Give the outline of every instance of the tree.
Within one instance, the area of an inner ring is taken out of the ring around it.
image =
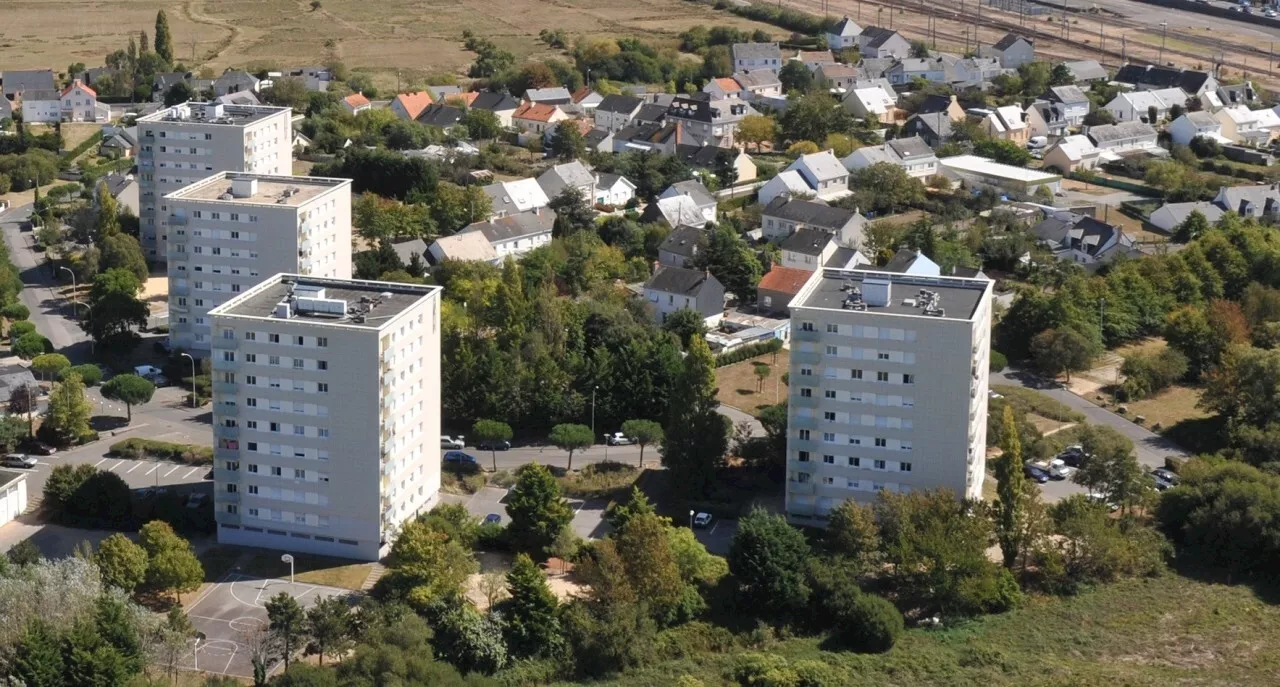
[[[90,291],[89,302],[91,307],[88,328],[90,335],[101,345],[127,347],[132,345],[139,336],[132,328],[145,326],[149,313],[148,306],[137,298],[142,289],[142,282],[130,271],[120,268],[112,268],[96,277]]]
[[[616,551],[621,560],[630,587],[638,598],[648,604],[656,616],[666,621],[673,621],[680,612],[677,607],[684,603],[686,588],[674,555],[668,533],[670,525],[667,519],[652,513],[646,513],[633,516],[618,533],[615,540]]]
[[[729,568],[739,584],[745,607],[776,618],[783,619],[801,611],[808,603],[810,591],[805,578],[805,572],[810,554],[809,547],[802,533],[790,526],[782,516],[757,508],[739,522],[739,528],[732,541],[729,554]]]
[[[1069,382],[1071,372],[1086,370],[1097,353],[1097,344],[1072,329],[1063,328],[1047,330],[1036,335],[1031,342],[1032,356],[1038,368],[1044,373],[1055,377],[1065,372]]]
[[[764,384],[771,372],[771,368],[768,364],[761,362],[755,362],[753,365],[753,370],[757,380],[757,392],[762,392]]]
[[[719,404],[714,374],[714,359],[706,342],[700,337],[691,341],[684,363],[684,369],[671,395],[669,415],[662,446],[662,464],[672,472],[672,482],[689,495],[701,495],[705,492],[717,468],[721,466],[728,447],[728,420],[717,412]]]
[[[269,629],[276,636],[279,643],[282,658],[287,673],[292,657],[300,645],[304,644],[307,636],[307,618],[298,602],[287,592],[282,591],[269,599],[264,605],[268,618]]]
[[[29,539],[23,539],[9,549],[7,553],[7,558],[9,562],[16,566],[23,566],[35,564],[44,559],[43,556],[36,544]]]
[[[513,547],[527,552],[540,553],[553,541],[556,536],[573,519],[573,512],[566,501],[561,497],[558,484],[548,468],[536,463],[523,465],[517,472],[517,478],[507,497],[507,510],[512,520],[506,531]]]
[[[974,147],[974,154],[990,158],[999,163],[1017,166],[1025,166],[1032,158],[1030,153],[1025,146],[1009,140],[989,138],[978,142]]]
[[[645,447],[650,444],[662,441],[664,436],[661,424],[653,420],[641,419],[626,420],[621,427],[623,435],[632,439],[640,449],[639,461],[638,466],[643,469],[643,459]]]
[[[585,140],[575,121],[567,120],[561,122],[557,125],[551,138],[550,145],[547,152],[551,155],[564,162],[575,160],[583,156],[586,151]]]
[[[880,162],[856,171],[850,177],[850,188],[856,188],[854,195],[841,201],[840,205],[849,209],[857,209],[862,212],[891,213],[907,207],[920,204],[924,198],[924,187],[920,181],[908,175],[902,167],[891,163]]]
[[[149,273],[146,260],[137,239],[132,236],[121,233],[104,237],[98,244],[100,255],[100,269],[105,271],[115,268],[123,269],[133,274],[140,284],[146,280]]]
[[[157,13],[155,24],[154,51],[167,62],[172,63],[174,59],[173,44],[166,13],[162,8]]]
[[[52,347],[47,338],[35,332],[31,332],[23,335],[11,344],[11,351],[20,358],[26,360],[31,360],[43,354]]]
[[[506,577],[509,599],[502,604],[503,633],[509,650],[514,657],[523,658],[545,655],[555,655],[562,634],[557,614],[558,600],[549,587],[544,576],[528,555],[521,553],[516,558]]]
[[[576,187],[567,187],[547,205],[556,215],[553,228],[554,236],[560,238],[571,236],[579,232],[592,230],[595,226],[595,213],[591,206],[590,201]]]
[[[1210,229],[1209,223],[1206,217],[1198,210],[1193,210],[1182,223],[1177,226],[1174,235],[1175,240],[1186,243],[1198,238]]]
[[[189,542],[176,534],[168,523],[156,520],[146,523],[140,530],[140,543],[149,556],[147,583],[161,592],[172,592],[176,595],[196,590],[204,580],[204,570]]]
[[[662,325],[662,329],[675,335],[680,341],[682,347],[687,349],[692,338],[705,336],[706,332],[706,326],[703,316],[692,308],[683,307],[668,315]]]
[[[1163,333],[1169,347],[1183,354],[1188,362],[1187,374],[1190,379],[1197,380],[1220,361],[1224,349],[1218,335],[1210,324],[1204,310],[1188,305],[1173,311],[1167,315]]]
[[[487,110],[477,109],[472,108],[467,111],[460,122],[467,130],[468,136],[474,140],[490,140],[498,138],[502,132],[501,122],[495,113]]]
[[[757,153],[761,151],[761,145],[766,142],[772,142],[776,137],[776,122],[770,117],[759,115],[748,115],[739,122],[737,137],[745,144],[755,144]]]
[[[184,80],[175,83],[168,88],[164,95],[164,103],[166,107],[171,107],[186,102],[197,99],[200,93]]]
[[[311,642],[306,651],[307,655],[317,655],[321,666],[326,655],[336,658],[343,655],[351,647],[355,625],[350,606],[346,600],[340,597],[331,595],[317,600],[313,606],[306,611],[306,632],[311,638]]]
[[[871,508],[848,499],[831,511],[826,534],[826,544],[829,550],[855,564],[855,569],[859,572],[866,571],[879,557],[880,538]]]
[[[709,271],[726,289],[744,301],[754,300],[757,286],[763,273],[763,268],[754,250],[733,228],[725,223],[711,230],[707,250],[699,251],[695,258],[695,266],[699,269]]]
[[[27,422],[20,417],[12,416],[2,416],[0,420],[0,451],[7,452],[12,452],[29,433]]]
[[[815,81],[813,73],[804,63],[798,60],[788,60],[778,74],[779,79],[785,92],[789,93],[796,92],[807,92],[813,88]]]
[[[405,596],[411,605],[420,609],[439,599],[449,598],[460,593],[467,578],[476,571],[477,565],[470,551],[445,528],[438,528],[429,518],[410,521],[403,526],[392,547],[393,566],[387,584]]]
[[[100,243],[109,237],[119,235],[121,231],[119,215],[120,211],[119,204],[109,191],[106,182],[102,181],[97,186],[98,210],[96,217],[96,234],[94,238],[95,242]]]
[[[56,687],[67,684],[64,676],[65,668],[62,641],[55,630],[42,620],[36,619],[28,624],[14,649],[13,658],[10,668],[12,677],[17,678],[18,683],[32,687]]]
[[[49,395],[48,410],[42,432],[47,428],[64,441],[70,442],[90,432],[90,421],[92,406],[85,396],[85,389],[82,381],[76,374],[68,374],[57,384]]]
[[[41,379],[56,379],[65,370],[71,367],[69,360],[61,354],[52,353],[37,356],[31,360],[31,369],[38,373]]]
[[[116,532],[102,541],[95,556],[95,561],[100,571],[104,583],[120,588],[127,593],[131,593],[145,581],[148,565],[148,558],[145,550],[123,535]]]
[[[1003,411],[1002,454],[994,463],[997,486],[997,500],[995,504],[995,527],[1005,566],[1011,569],[1020,556],[1025,543],[1022,539],[1026,509],[1027,487],[1023,465],[1021,438],[1012,406],[1006,404]]]
[[[588,448],[594,445],[594,438],[591,428],[580,424],[558,424],[553,427],[548,437],[549,442],[562,450],[569,452],[567,470],[572,471],[572,459],[575,451]]]
[[[472,437],[480,443],[489,443],[493,445],[509,441],[514,434],[510,425],[504,422],[494,420],[480,419],[473,424],[471,433]],[[497,472],[496,459],[496,445],[491,451],[494,472]]]
[[[102,393],[105,398],[122,402],[126,404],[129,422],[131,423],[131,411],[132,405],[139,405],[147,403],[152,399],[155,389],[154,383],[135,374],[123,374],[112,377],[102,388]]]
[[[1073,477],[1075,482],[1106,496],[1109,502],[1127,509],[1138,502],[1147,488],[1146,478],[1141,467],[1137,462],[1132,442],[1110,426],[1088,425],[1079,437],[1085,456]]]

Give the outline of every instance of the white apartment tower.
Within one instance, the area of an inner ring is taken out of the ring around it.
[[[136,155],[138,170],[140,214],[140,243],[147,260],[163,263],[167,255],[168,218],[170,210],[163,196],[218,172],[248,172],[288,177],[292,172],[292,111],[289,107],[224,105],[216,103],[189,102],[166,108],[137,120],[138,141]]]
[[[791,302],[792,336],[787,454],[786,512],[794,522],[821,525],[831,510],[845,500],[872,501],[880,490],[903,492],[915,489],[948,488],[959,497],[980,498],[984,478],[991,313],[991,282],[985,279],[912,275],[890,272],[826,269],[815,274]]]
[[[215,506],[219,542],[373,560],[389,551],[389,540],[403,522],[435,505],[440,484],[440,287],[277,274],[213,310],[213,407]]]
[[[211,332],[208,311],[277,273],[297,273],[308,276],[345,279],[351,278],[351,180],[222,172],[165,195],[162,202],[167,206],[170,344],[200,357],[209,355]]]

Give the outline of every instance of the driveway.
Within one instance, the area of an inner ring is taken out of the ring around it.
[[[19,298],[31,311],[30,320],[41,334],[47,337],[58,352],[67,356],[74,363],[89,361],[89,338],[71,318],[73,305],[54,290],[61,285],[56,276],[45,263],[43,254],[33,250],[35,232],[21,232],[20,225],[29,219],[32,205],[23,205],[0,214],[0,229],[25,288]]]

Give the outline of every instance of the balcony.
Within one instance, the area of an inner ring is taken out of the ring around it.
[[[815,483],[811,481],[807,482],[788,481],[787,486],[788,493],[798,495],[810,495],[814,494],[815,488]]]
[[[232,382],[214,382],[212,386],[215,393],[224,394],[236,394],[239,390],[239,385]]]
[[[241,497],[240,492],[227,492],[224,490],[215,492],[215,503],[220,505],[228,503],[235,504],[240,503]],[[219,509],[215,508],[215,510],[225,510],[223,509]]]
[[[219,417],[229,417],[234,418],[239,416],[239,408],[238,404],[232,403],[217,403],[214,408],[214,414]]]
[[[791,361],[798,363],[815,365],[822,363],[822,354],[816,351],[810,352],[801,351],[797,348],[793,348],[791,354]]]
[[[226,350],[234,350],[238,349],[238,339],[234,338],[218,337],[213,337],[211,340],[212,347],[215,349]],[[219,366],[222,367],[225,369],[225,366]]]
[[[178,261],[187,262],[189,259],[189,255],[186,251],[169,250],[167,254],[169,261]]]
[[[238,426],[230,427],[223,425],[214,425],[214,433],[215,437],[229,439],[239,439],[240,429]]]
[[[792,339],[798,341],[820,341],[821,333],[815,330],[806,330],[798,328],[792,328]]]
[[[218,445],[215,445],[214,454],[215,459],[220,460],[239,460],[241,457],[239,450]]]
[[[166,220],[167,224],[171,226],[187,226],[189,221],[187,217],[174,214],[170,214]]]

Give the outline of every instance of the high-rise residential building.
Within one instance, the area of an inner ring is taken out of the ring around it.
[[[961,498],[980,498],[984,479],[992,282],[985,279],[950,277],[863,270],[823,269],[810,279],[790,303],[792,330],[787,456],[786,510],[792,521],[822,525],[832,508],[847,500],[872,501],[881,489],[898,492],[947,487]]]
[[[277,274],[213,310],[213,407],[215,507],[219,542],[374,560],[387,552],[391,536],[403,522],[435,505],[440,484],[440,287]]]
[[[218,172],[249,172],[287,177],[292,171],[292,110],[287,107],[225,105],[216,103],[186,102],[137,119],[137,153],[140,211],[140,244],[148,261],[161,262],[166,261],[169,209],[163,196]]]
[[[202,357],[209,354],[211,333],[208,311],[277,273],[295,273],[318,277],[347,279],[351,277],[351,180],[222,172],[165,195],[162,202],[168,207],[168,259],[170,345]]]

